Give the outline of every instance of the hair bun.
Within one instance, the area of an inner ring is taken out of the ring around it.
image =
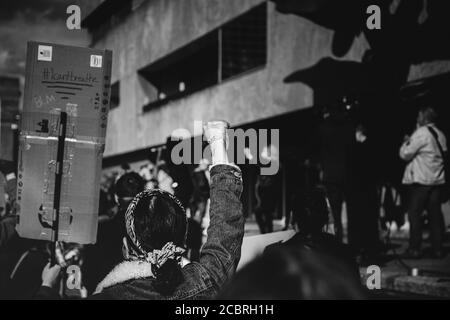
[[[183,276],[181,268],[177,261],[173,259],[168,259],[163,265],[154,272],[155,274],[154,287],[160,294],[164,295],[168,295],[172,294],[178,285],[184,281]]]

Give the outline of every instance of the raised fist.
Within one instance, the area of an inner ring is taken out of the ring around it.
[[[227,145],[227,134],[226,130],[229,128],[229,124],[227,122],[223,121],[208,121],[204,126],[204,135],[209,144],[211,144],[215,141],[219,140],[223,140]]]
[[[211,147],[212,165],[219,164],[225,164],[229,163],[228,158],[227,152],[228,140],[227,129],[229,128],[229,124],[224,121],[209,121],[204,126],[204,135]]]

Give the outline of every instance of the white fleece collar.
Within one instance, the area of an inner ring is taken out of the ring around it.
[[[102,292],[103,289],[129,280],[146,278],[150,277],[154,277],[152,270],[152,266],[150,263],[143,261],[124,261],[116,266],[98,285],[95,291],[95,294]]]

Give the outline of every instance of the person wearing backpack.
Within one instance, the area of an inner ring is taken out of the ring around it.
[[[444,235],[443,216],[441,204],[445,190],[446,180],[445,169],[445,160],[447,156],[447,147],[446,138],[442,131],[437,128],[435,124],[437,117],[435,110],[429,106],[420,108],[417,119],[417,127],[413,134],[405,140],[400,149],[400,157],[407,162],[402,182],[409,188],[409,199],[408,214],[410,225],[410,232],[409,247],[404,256],[408,258],[421,258],[422,226],[422,213],[426,209],[429,217],[430,235],[434,258],[444,258],[444,252],[442,247]]]

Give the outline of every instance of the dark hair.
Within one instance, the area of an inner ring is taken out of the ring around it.
[[[329,210],[327,202],[325,190],[319,187],[315,187],[309,192],[303,192],[296,202],[293,212],[293,221],[297,226],[301,233],[308,235],[312,235],[320,233],[325,225],[328,223]]]
[[[117,181],[115,185],[115,191],[116,195],[120,198],[133,198],[140,192],[144,190],[146,182],[138,173],[134,172],[130,172],[122,175]]]
[[[430,106],[424,106],[419,109],[419,114],[421,114],[423,123],[421,124],[423,125],[436,122],[437,118],[437,114],[435,110]]]
[[[172,242],[179,247],[184,247],[186,239],[187,223],[186,215],[182,207],[175,202],[170,196],[163,193],[158,193],[151,197],[144,198],[137,203],[134,213],[134,225],[137,239],[138,239],[144,251],[150,252],[156,249],[161,249],[167,242]],[[154,270],[155,275],[154,288],[160,293],[164,295],[170,295],[175,289],[183,280],[181,269],[177,261],[173,259],[169,259],[158,269]]]
[[[355,279],[347,268],[330,257],[308,250],[280,246],[268,251],[245,266],[228,285],[218,298],[223,299],[243,300],[254,299],[263,300],[334,299],[360,299],[364,298],[362,287]]]
[[[121,165],[121,169],[122,169],[126,171],[130,170],[131,168],[129,164],[127,163],[122,163]]]

